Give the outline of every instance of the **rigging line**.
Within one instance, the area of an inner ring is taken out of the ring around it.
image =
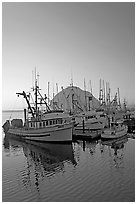
[[[30,92],[30,97],[32,101],[32,104],[34,104],[34,100],[31,93]]]
[[[38,89],[38,92],[45,104],[49,112],[50,110],[50,108],[47,103],[45,99],[44,99]]]

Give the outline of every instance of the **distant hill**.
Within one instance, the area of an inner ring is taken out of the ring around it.
[[[71,110],[73,112],[79,112],[83,110],[84,112],[87,108],[87,110],[95,109],[100,107],[100,103],[90,92],[86,91],[86,92],[78,87],[74,86],[70,86],[66,88],[62,90],[62,91],[55,95],[54,99],[51,102],[51,104],[52,108],[54,103],[54,106],[61,108],[64,110],[69,111]]]
[[[2,112],[23,112],[25,110],[20,110],[22,109],[18,110],[14,109],[16,110],[2,110]]]

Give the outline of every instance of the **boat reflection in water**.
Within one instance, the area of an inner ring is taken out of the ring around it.
[[[116,149],[114,150],[124,148],[124,142],[125,144],[128,140],[127,136],[122,136],[124,137],[117,139],[119,138],[110,140],[102,141],[101,140],[102,145],[107,145],[112,147],[110,148]]]
[[[122,167],[123,162],[124,150],[125,145],[128,141],[128,137],[127,136],[123,136],[122,138],[110,140],[105,141],[101,141],[101,152],[105,151],[104,150],[104,146],[108,146],[108,147],[110,151],[109,150],[109,155],[112,159],[113,157],[114,164],[116,168],[118,168]],[[112,151],[110,150],[114,150],[113,153],[112,155]]]
[[[89,141],[88,139],[88,141],[84,140],[80,143],[79,141],[80,146],[82,146],[83,150],[83,151],[88,150],[92,156],[96,151],[96,146],[98,143],[98,141],[96,140]]]
[[[29,179],[34,176],[36,181],[35,184],[38,188],[38,182],[39,178],[48,177],[50,177],[60,172],[64,172],[65,170],[65,164],[67,163],[71,165],[76,166],[77,164],[74,158],[73,148],[72,144],[62,144],[46,143],[30,141],[29,140],[25,141],[21,141],[11,137],[5,136],[3,143],[4,149],[5,152],[10,151],[10,149],[15,152],[22,149],[24,154],[26,158],[26,164],[25,171],[27,171],[24,175],[28,176],[27,177],[26,179],[23,175],[23,181],[25,185],[28,182],[33,182]]]

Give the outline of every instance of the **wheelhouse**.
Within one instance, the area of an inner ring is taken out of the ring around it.
[[[63,119],[61,118],[57,118],[55,119],[51,119],[39,121],[28,121],[28,124],[29,128],[43,128],[53,126],[60,124],[63,124]]]

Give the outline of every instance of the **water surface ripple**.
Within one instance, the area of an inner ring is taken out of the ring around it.
[[[78,141],[71,144],[50,144],[46,143],[44,144],[36,142],[22,142],[12,138],[4,137],[3,140],[3,155],[2,177],[3,175],[2,184],[2,199],[9,202],[31,201],[31,202],[38,201],[54,202],[59,201],[70,201],[77,202],[82,201],[84,202],[89,201],[94,202],[96,201],[101,202],[122,201],[129,202],[135,200],[135,142],[133,139],[123,138],[120,142],[120,148],[115,148],[110,144],[104,144],[101,140],[92,142],[88,141]]]
[[[64,202],[78,202],[82,201],[99,202],[103,201],[116,202],[135,202],[135,140],[126,137],[121,139],[117,147],[114,147],[112,144],[100,141],[78,141],[71,144],[53,144],[33,142],[22,142],[15,139],[7,138],[3,132],[2,163],[2,201],[7,202],[39,202],[57,202],[55,201]],[[5,112],[2,116],[3,124],[9,117],[14,118],[23,118],[23,112],[14,112],[16,113]]]

